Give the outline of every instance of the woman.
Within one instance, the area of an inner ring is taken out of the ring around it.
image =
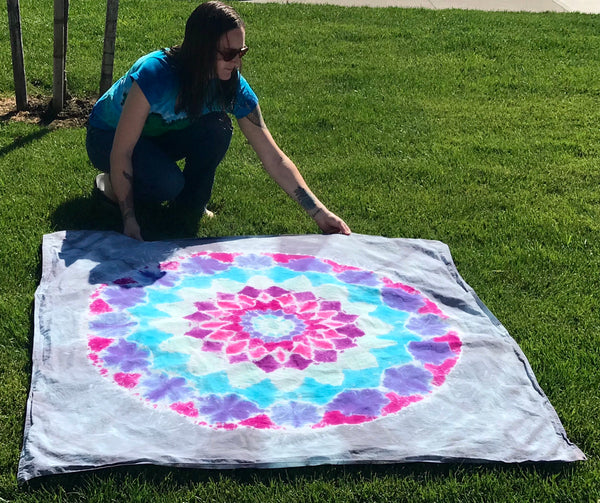
[[[208,212],[206,208],[212,189],[215,171],[228,149],[232,133],[232,125],[227,113],[235,115],[241,130],[257,154],[265,169],[290,197],[299,203],[325,233],[351,233],[344,221],[330,211],[312,194],[295,165],[276,144],[263,121],[257,97],[240,73],[241,59],[247,52],[244,23],[234,9],[218,1],[210,1],[197,7],[188,19],[183,43],[179,46],[151,53],[143,57],[98,100],[90,116],[86,145],[90,160],[102,173],[96,177],[96,187],[120,206],[125,235],[143,240],[134,210],[134,200],[159,201],[174,201],[177,206]],[[186,158],[184,170],[180,170],[175,161]]]

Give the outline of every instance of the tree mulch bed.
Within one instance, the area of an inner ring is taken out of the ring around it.
[[[97,98],[80,98],[70,97],[65,100],[65,104],[63,110],[57,113],[52,109],[51,103],[53,98],[45,96],[28,96],[28,105],[26,109],[21,111],[17,111],[16,102],[15,97],[10,97],[0,98],[0,121],[9,121],[33,123],[48,127],[53,129],[64,128],[73,128],[84,127],[87,123],[88,117]]]

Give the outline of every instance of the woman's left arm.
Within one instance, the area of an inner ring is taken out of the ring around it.
[[[257,154],[265,170],[290,197],[299,203],[314,220],[324,233],[331,234],[335,233],[350,234],[350,229],[344,221],[325,207],[310,190],[296,166],[276,144],[264,122],[258,105],[248,116],[238,120],[239,127]]]

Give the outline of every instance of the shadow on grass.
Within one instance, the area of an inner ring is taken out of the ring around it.
[[[529,463],[517,464],[495,463],[416,463],[380,464],[329,465],[306,467],[271,469],[245,468],[226,470],[160,467],[152,465],[125,466],[106,468],[85,472],[41,477],[28,482],[21,488],[27,492],[76,492],[80,495],[85,495],[86,491],[93,491],[104,485],[135,489],[143,487],[162,494],[166,491],[175,491],[197,485],[222,485],[230,487],[236,485],[243,489],[252,486],[272,487],[276,484],[288,484],[295,487],[317,483],[331,484],[332,486],[361,484],[377,480],[393,479],[400,482],[404,480],[423,485],[437,481],[442,483],[451,479],[459,483],[468,482],[469,478],[490,475],[496,478],[506,477],[529,480],[535,477],[539,480],[553,480],[571,477],[578,464],[560,463]]]
[[[19,148],[23,147],[28,144],[40,139],[50,132],[50,129],[44,128],[25,136],[20,136],[14,139],[12,143],[0,149],[0,157],[1,157]]]
[[[55,230],[90,230],[122,232],[122,225],[120,211],[116,205],[110,202],[95,190],[90,196],[70,200],[61,205],[56,209],[51,217],[52,225]],[[141,228],[144,239],[150,241],[192,238],[197,237],[199,222],[202,217],[202,213],[174,209],[167,205],[151,204],[136,202],[136,215]]]

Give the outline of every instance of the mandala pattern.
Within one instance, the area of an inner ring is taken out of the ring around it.
[[[442,384],[458,360],[462,343],[449,318],[430,300],[414,288],[369,271],[310,256],[275,254],[214,253],[203,251],[132,272],[108,284],[101,284],[90,298],[88,356],[101,374],[156,409],[169,409],[202,426],[220,429],[245,427],[279,429],[312,428],[368,422],[399,411],[429,395]]]

